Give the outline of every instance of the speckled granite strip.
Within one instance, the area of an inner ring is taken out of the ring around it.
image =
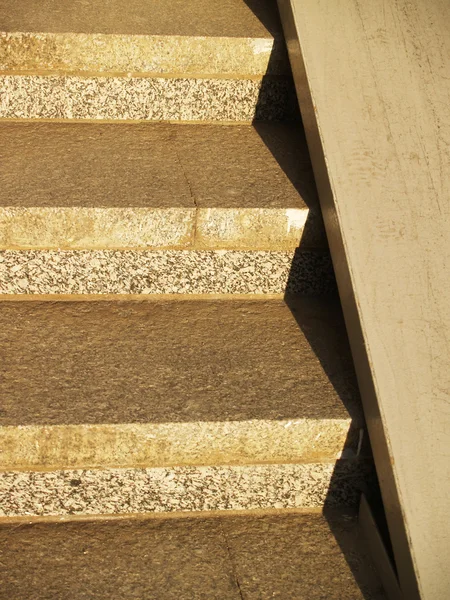
[[[288,60],[284,44],[269,38],[215,37],[170,35],[145,35],[66,33],[0,32],[0,71],[53,71],[66,73],[95,72],[151,74],[181,73],[185,76],[218,75],[253,76],[269,74],[285,74],[288,70]]]
[[[18,76],[2,75],[0,79],[0,118],[20,118],[37,119],[41,118],[176,121],[223,121],[282,120],[297,115],[297,105],[292,80],[266,77],[262,80],[237,79],[167,78],[48,76],[29,75]]]
[[[331,260],[328,254],[311,251],[282,252],[210,251],[4,251],[0,252],[0,294],[241,294],[281,294],[285,291],[307,295],[334,293],[335,283]]]
[[[161,208],[127,207],[0,207],[0,249],[64,249],[68,250],[149,249],[183,249],[188,248],[213,250],[217,249],[248,250],[293,250],[299,245],[308,215],[308,208],[290,209],[264,208],[195,208],[192,201],[192,207]],[[320,238],[320,227],[315,227],[316,235],[309,226],[309,237]]]
[[[342,460],[335,463],[325,463],[282,465],[185,467],[143,469],[65,470],[46,472],[0,472],[0,516],[39,515],[125,514],[130,513],[189,511],[240,510],[279,508],[320,507],[324,505],[355,505],[359,499],[360,491],[366,487],[367,467],[354,460]]]
[[[257,420],[218,422],[105,424],[10,426],[0,428],[0,468],[7,470],[41,468],[47,470],[61,468],[94,468],[99,467],[120,468],[132,466],[152,467],[178,465],[288,463],[311,461],[333,460],[340,457],[345,445],[345,457],[356,452],[358,445],[358,430],[352,428],[350,417],[346,419],[325,419]]]

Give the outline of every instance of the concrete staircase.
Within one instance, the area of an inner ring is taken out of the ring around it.
[[[270,1],[206,0],[59,1],[45,0],[35,6],[0,0],[0,358],[0,599],[89,598],[237,598],[380,599],[384,597],[357,530],[355,512],[361,492],[370,493],[374,480],[357,388],[311,170],[275,3]]]

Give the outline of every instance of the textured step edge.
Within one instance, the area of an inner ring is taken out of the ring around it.
[[[38,72],[47,71],[59,74],[84,73],[97,73],[147,75],[179,73],[185,76],[201,76],[226,75],[239,77],[287,74],[290,68],[284,42],[270,38],[216,37],[172,35],[143,35],[70,33],[0,32],[0,71],[11,72]]]
[[[328,506],[357,506],[361,492],[366,490],[373,470],[370,464],[356,460],[341,460],[334,463],[321,463],[286,465],[182,467],[143,469],[65,470],[46,472],[11,471],[0,473],[0,516],[7,517],[30,515],[48,516],[52,515],[113,514],[190,511],[285,509]]]
[[[352,428],[350,419],[293,419],[280,421],[258,420],[235,422],[211,422],[144,424],[53,425],[13,426],[0,427],[0,469],[7,470],[25,469],[94,468],[156,467],[181,465],[291,463],[331,460],[357,454],[359,445],[360,431]]]
[[[245,509],[227,509],[226,514],[220,510],[212,510],[197,512],[178,511],[164,512],[153,512],[101,514],[100,513],[90,514],[42,515],[22,515],[8,516],[0,515],[0,526],[15,524],[26,524],[79,523],[97,523],[108,522],[115,523],[131,519],[139,521],[150,520],[160,521],[184,519],[195,519],[233,517],[248,517],[251,513],[252,517],[271,517],[280,515],[280,510],[276,508],[266,508],[262,509],[253,509],[249,511]],[[285,508],[281,511],[283,515],[321,515],[323,511],[323,506],[309,507]],[[356,519],[358,514],[355,507],[338,506],[327,509],[327,514]]]
[[[299,245],[308,215],[308,209],[210,208],[145,208],[139,207],[119,208],[67,207],[0,207],[0,250],[15,249],[35,249],[100,250],[133,248],[178,249],[189,248],[211,250],[219,249],[246,250],[292,250]],[[319,238],[321,231],[308,233],[311,240]]]
[[[93,119],[171,121],[231,121],[250,122],[254,120],[284,120],[297,116],[297,104],[291,79],[265,77],[261,80],[236,79],[173,78],[99,77],[20,75],[1,75],[0,80],[0,118],[51,119]]]
[[[55,294],[0,294],[0,302],[5,303],[26,302],[30,303],[37,302],[104,302],[109,303],[117,301],[124,302],[135,302],[139,303],[146,302],[172,302],[175,300],[179,302],[197,300],[229,302],[234,300],[240,302],[244,301],[253,302],[257,300],[265,301],[287,299],[293,301],[298,298],[298,295],[286,295],[281,293],[269,294],[210,294],[148,294],[144,295],[134,294],[58,294],[56,297]]]
[[[282,294],[286,292],[308,295],[331,294],[335,292],[335,279],[330,257],[327,253],[311,251],[282,252],[208,251],[0,251],[0,294],[60,294],[64,295],[79,294],[262,294]]]

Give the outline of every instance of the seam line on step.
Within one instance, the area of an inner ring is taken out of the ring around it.
[[[184,178],[192,201],[195,208],[194,220],[193,225],[192,238],[191,245],[192,243],[192,248],[196,248],[197,234],[198,210],[198,204],[189,179],[180,156],[178,152],[177,143],[177,136],[176,132],[171,140],[174,145],[174,152]]]
[[[224,528],[223,521],[219,520],[220,527],[224,541],[228,556],[232,572],[233,578],[239,594],[240,600],[244,600],[244,597],[241,588],[234,561],[232,556],[231,549],[229,545],[227,536]]]

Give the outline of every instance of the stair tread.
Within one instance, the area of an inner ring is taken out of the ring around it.
[[[271,38],[272,34],[280,35],[281,27],[275,2],[258,0],[129,0],[125,3],[121,0],[109,0],[107,4],[102,0],[91,0],[87,3],[83,0],[42,0],[39,4],[39,9],[30,10],[28,5],[11,0],[0,0],[0,19],[2,31],[13,32],[95,33],[112,34],[246,37]]]
[[[0,525],[0,569],[2,573],[2,598],[38,600],[50,597],[83,599],[106,598],[115,599],[150,598],[185,598],[256,599],[277,597],[302,599],[381,600],[385,598],[367,554],[354,517],[335,513],[324,516],[313,513],[303,514],[152,519],[133,519],[63,522],[15,523]]]
[[[169,124],[9,122],[0,122],[0,248],[5,249],[66,249],[70,250],[139,249],[175,249],[290,250],[298,247],[300,239],[310,246],[323,248],[326,244],[306,142],[301,127],[283,124],[229,125]]]
[[[277,208],[282,209],[303,208],[316,203],[316,192],[306,144],[301,128],[292,124],[220,125],[154,123],[150,124],[15,122],[0,122],[0,206],[39,207],[134,207],[160,208],[171,207],[188,208]]]
[[[321,299],[299,298],[291,301],[291,309],[281,300],[258,301],[224,300],[178,300],[111,302],[3,302],[0,314],[0,347],[2,351],[2,376],[0,383],[2,402],[1,425],[45,425],[139,423],[182,423],[293,419],[361,419],[360,405],[344,328],[338,308],[334,303]]]
[[[163,73],[168,76],[254,78],[258,80],[267,75],[288,78],[292,85],[289,63],[276,4],[273,0],[132,0],[124,5],[123,0],[112,0],[106,4],[100,0],[70,2],[63,0],[56,5],[53,0],[45,0],[39,3],[39,7],[31,10],[12,0],[0,0],[0,73],[68,74],[129,75],[136,74],[151,78]]]

